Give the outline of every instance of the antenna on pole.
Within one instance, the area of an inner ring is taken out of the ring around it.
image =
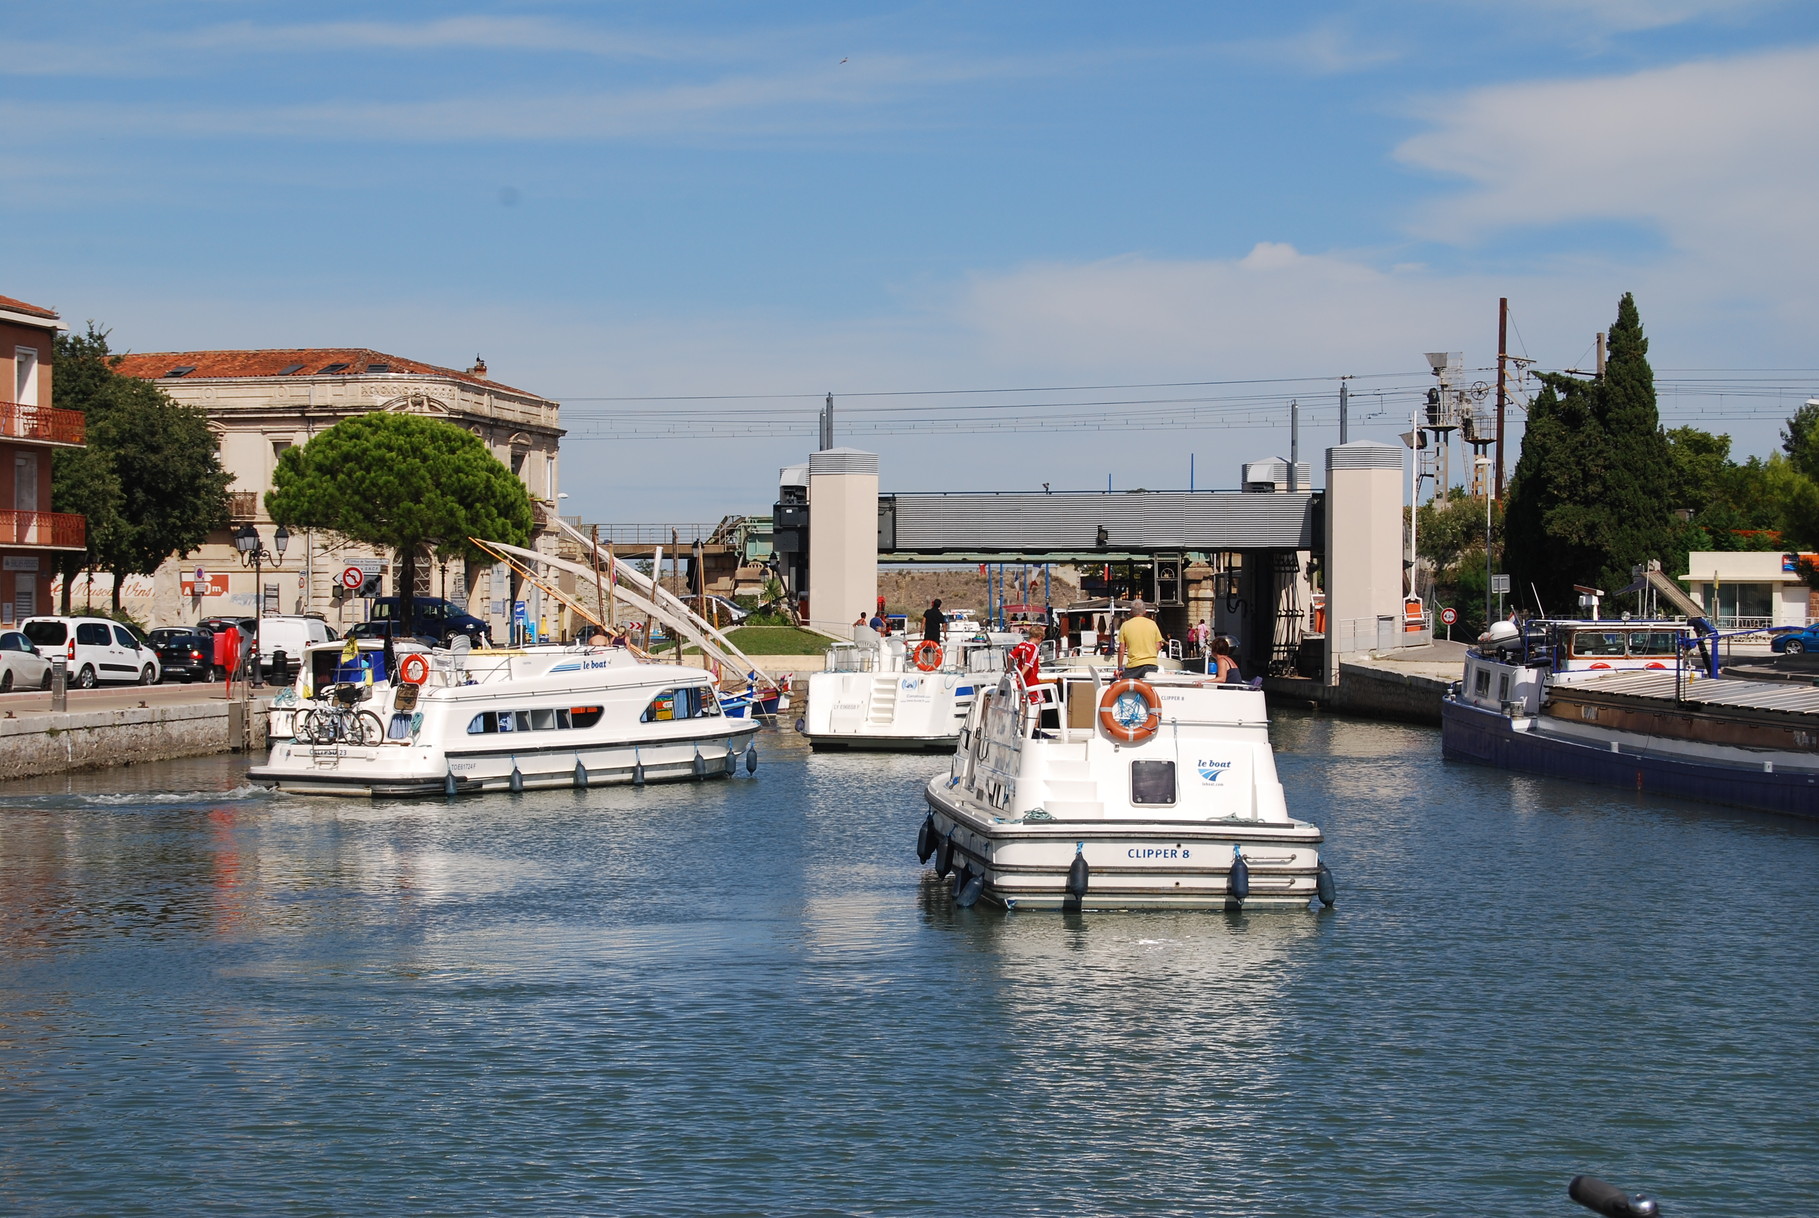
[[[1298,473],[1299,421],[1298,400],[1291,398],[1290,411],[1290,449],[1288,479],[1288,488],[1290,493],[1295,493],[1300,489],[1298,485]]]
[[[1350,374],[1341,377],[1341,383],[1339,393],[1339,443],[1342,445],[1348,442],[1349,434],[1349,418],[1348,414],[1349,400],[1349,384]]]
[[[1507,347],[1508,303],[1507,298],[1500,298],[1499,307],[1495,431],[1496,462],[1494,469],[1494,484],[1493,497],[1501,501],[1504,491],[1505,451],[1505,411],[1508,398],[1507,387]]]

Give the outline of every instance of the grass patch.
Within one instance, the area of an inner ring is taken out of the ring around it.
[[[749,655],[764,656],[821,655],[826,653],[833,641],[823,635],[789,626],[745,626],[726,631],[727,638],[736,648]],[[684,648],[684,656],[699,654],[699,650],[691,645]],[[666,645],[659,648],[659,653],[670,650]]]

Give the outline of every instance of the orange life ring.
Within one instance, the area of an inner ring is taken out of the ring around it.
[[[413,653],[404,657],[399,666],[399,679],[407,684],[420,685],[427,679],[431,666],[422,654]]]
[[[940,667],[943,659],[943,651],[939,643],[932,640],[925,640],[917,646],[912,654],[916,668],[921,671],[928,672],[934,671]]]
[[[1102,696],[1098,706],[1098,717],[1101,726],[1109,738],[1121,743],[1134,745],[1144,743],[1154,735],[1160,726],[1161,713],[1160,700],[1153,687],[1143,680],[1135,678],[1123,678],[1112,684]],[[1146,705],[1146,711],[1141,721],[1133,726],[1121,723],[1116,713],[1117,704],[1127,695],[1135,693]]]

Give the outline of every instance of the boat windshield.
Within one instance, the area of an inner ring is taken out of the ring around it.
[[[1629,655],[1637,657],[1676,657],[1679,650],[1678,633],[1669,631],[1637,631],[1629,634]]]

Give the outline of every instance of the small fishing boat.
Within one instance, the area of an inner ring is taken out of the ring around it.
[[[975,638],[951,639],[946,646],[927,641],[910,643],[898,635],[862,645],[838,643],[830,649],[827,670],[809,675],[807,685],[808,702],[805,715],[797,721],[797,729],[815,749],[952,751],[980,684],[991,684],[1003,672],[1009,644],[1017,636],[983,634]]]
[[[755,719],[724,716],[712,675],[703,669],[646,661],[622,648],[555,646],[492,650],[435,649],[363,639],[354,646],[335,642],[310,648],[297,683],[273,703],[270,756],[248,776],[284,791],[355,796],[413,796],[714,778],[756,768]]]
[[[965,907],[984,897],[1009,909],[1300,909],[1334,900],[1332,876],[1319,856],[1320,829],[1290,816],[1271,751],[1263,693],[1187,672],[1159,672],[1146,679],[1119,679],[1111,668],[1059,669],[1026,689],[1016,674],[1007,672],[977,698],[967,717],[950,770],[931,779],[924,790],[929,812],[919,832],[918,857],[952,882],[956,901]]]

